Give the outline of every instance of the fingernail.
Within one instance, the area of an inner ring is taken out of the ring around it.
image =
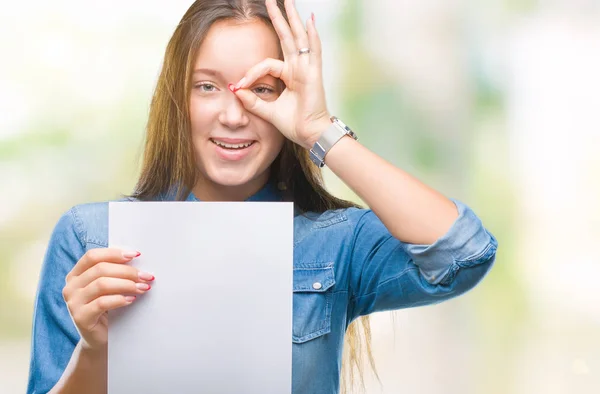
[[[244,87],[245,81],[246,83],[246,79],[245,77],[243,78],[238,82],[236,86],[235,85],[236,90],[239,90],[243,85]]]
[[[239,89],[236,89],[235,85],[234,85],[230,83],[228,86],[229,90],[233,92],[234,93]]]
[[[126,296],[125,298],[126,302],[130,303],[134,301],[137,298],[134,296]]]
[[[315,21],[315,17],[314,13],[311,12],[311,17],[314,25]]]
[[[137,283],[136,286],[137,289],[145,291],[146,290],[150,290],[151,286],[149,284],[145,283]]]
[[[144,272],[138,272],[138,277],[143,280],[152,281],[156,278],[152,275],[152,274]]]
[[[139,257],[141,254],[140,252],[134,251],[124,251],[122,254],[124,258],[132,259],[133,258]]]

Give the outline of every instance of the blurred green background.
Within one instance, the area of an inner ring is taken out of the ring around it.
[[[600,274],[600,258],[596,250],[600,240],[600,72],[600,1],[440,0],[297,0],[298,9],[307,18],[314,11],[324,47],[324,72],[330,110],[356,130],[363,144],[437,189],[470,205],[500,242],[496,265],[488,277],[468,295],[440,305],[373,316],[375,357],[381,382],[368,376],[368,393],[600,393],[600,291],[596,282]],[[168,39],[191,0],[81,2],[62,0],[49,3],[38,1],[6,4],[0,13],[0,339],[0,394],[26,391],[32,311],[39,271],[49,236],[60,215],[76,203],[113,199],[131,190],[136,178],[149,102]],[[326,171],[327,185],[338,196],[357,199],[339,180]]]

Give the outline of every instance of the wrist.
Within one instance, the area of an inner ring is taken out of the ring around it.
[[[84,357],[88,358],[92,360],[101,357],[107,357],[108,345],[107,343],[100,344],[93,346],[86,341],[82,338],[79,342],[80,354]]]
[[[328,122],[327,126],[323,123],[321,127],[323,127],[317,139],[311,148],[309,156],[312,162],[322,168],[325,164],[325,158],[327,154],[333,147],[336,144],[345,136],[349,136],[356,140],[357,138],[356,134],[345,124],[341,120],[336,117],[332,116]]]
[[[330,127],[332,123],[329,117],[317,120],[314,128],[315,132],[304,142],[303,147],[308,150],[312,149],[315,144],[319,139],[324,132]]]

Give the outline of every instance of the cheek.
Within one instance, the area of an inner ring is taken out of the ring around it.
[[[268,130],[263,137],[263,141],[266,141],[270,151],[271,155],[277,155],[283,146],[285,138],[276,128],[269,124]]]
[[[274,125],[257,116],[253,115],[252,116],[255,126],[254,126],[261,141],[268,141],[269,145],[278,145],[282,144],[285,138]]]
[[[194,136],[205,134],[210,130],[210,126],[218,116],[218,108],[215,104],[205,100],[196,99],[192,98],[189,109],[192,134]]]

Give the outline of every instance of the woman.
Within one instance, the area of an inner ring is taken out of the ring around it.
[[[167,46],[163,67],[151,105],[143,167],[132,200],[245,201],[294,201],[296,210],[295,227],[294,270],[315,286],[294,285],[293,358],[293,393],[339,393],[342,346],[347,331],[351,341],[357,341],[356,329],[350,323],[373,312],[431,304],[462,294],[477,284],[491,267],[498,243],[468,207],[429,188],[360,145],[327,110],[321,72],[321,46],[313,15],[304,26],[291,0],[219,0],[197,0],[187,11]],[[62,216],[53,233],[44,262],[35,307],[29,393],[106,393],[107,364],[107,310],[126,307],[136,300],[132,293],[142,298],[156,278],[127,264],[140,253],[107,248],[107,202],[76,206]],[[370,211],[331,196],[322,186],[319,167],[325,164],[369,205]]]

